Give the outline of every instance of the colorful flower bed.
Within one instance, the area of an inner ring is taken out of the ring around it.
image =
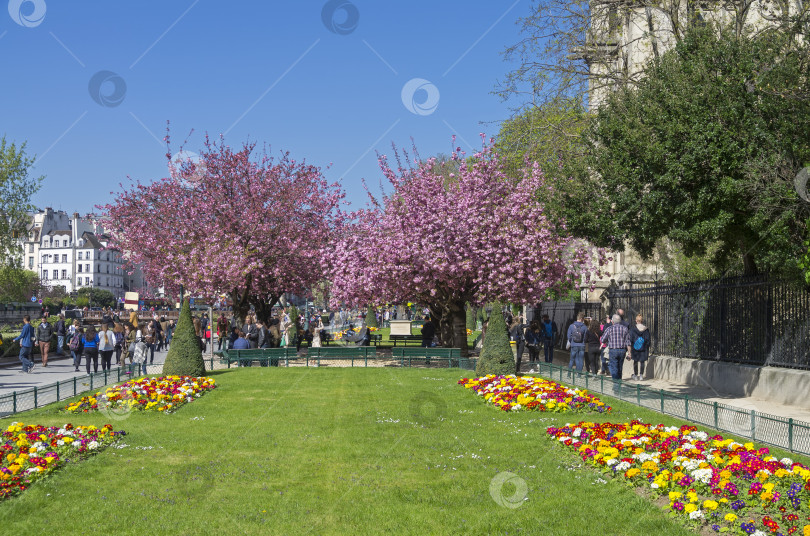
[[[635,487],[647,487],[656,495],[668,497],[670,514],[697,528],[709,526],[712,531],[761,536],[768,534],[810,536],[810,469],[787,458],[778,459],[770,455],[767,448],[756,449],[752,443],[741,444],[718,435],[711,436],[693,426],[672,427],[646,424],[635,420],[629,423],[595,423],[585,422],[547,429],[547,433],[563,444],[577,451],[583,460]]]
[[[46,427],[39,425],[26,425],[20,422],[13,422],[2,434],[0,442],[0,501],[25,490],[32,482],[45,476],[72,459],[78,459],[99,452],[125,434],[125,431],[113,431],[112,425],[104,425],[101,429],[94,426],[83,427],[66,424],[62,427]]]
[[[85,413],[102,409],[121,411],[156,411],[166,413],[171,413],[186,403],[190,402],[216,387],[214,378],[205,377],[171,376],[153,378],[146,377],[110,387],[103,392],[99,391],[95,395],[85,396],[63,408],[70,413]]]
[[[499,376],[490,375],[474,379],[462,379],[458,383],[474,391],[488,402],[505,411],[532,410],[550,412],[604,412],[611,411],[611,407],[604,404],[601,400],[584,390],[569,388],[553,381],[535,377]]]

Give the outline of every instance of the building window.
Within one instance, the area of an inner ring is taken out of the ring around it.
[[[85,271],[89,273],[90,272],[91,272],[90,268],[90,264],[85,264]]]
[[[80,274],[82,271],[83,266],[80,264],[77,265],[77,266],[77,270]]]
[[[90,281],[89,277],[85,277],[85,285],[90,285]]]
[[[64,240],[63,243],[63,247],[68,247],[68,240]]]
[[[67,254],[63,254],[62,257],[62,263],[67,263],[68,261],[68,256]]]
[[[96,271],[99,273],[101,273],[100,265],[97,265],[97,267]]]
[[[109,265],[107,265],[106,270],[109,275],[110,271]]]
[[[48,272],[47,270],[43,270],[43,279],[47,281],[48,279]]]
[[[29,257],[28,259],[28,263],[29,269],[33,269],[34,265],[34,257]]]
[[[35,244],[31,243],[29,245],[29,253],[33,253],[34,251],[34,245]]]
[[[79,251],[78,254],[78,260],[82,260],[83,258],[83,252]]]
[[[54,269],[53,272],[53,278],[54,280],[58,280],[59,279],[58,274],[58,270]]]
[[[67,278],[67,270],[62,270],[61,273],[61,279],[66,280]]]

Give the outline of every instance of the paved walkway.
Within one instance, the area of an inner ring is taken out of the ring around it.
[[[687,395],[692,399],[721,403],[747,411],[754,410],[761,413],[798,420],[810,423],[810,404],[804,407],[783,405],[766,400],[749,397],[741,397],[720,392],[708,387],[672,383],[667,381],[651,378],[639,381],[629,379],[633,372],[632,361],[626,361],[623,370],[623,381],[630,386],[639,383],[646,387],[670,392],[681,395]],[[569,352],[555,350],[554,365],[567,366],[569,359]]]

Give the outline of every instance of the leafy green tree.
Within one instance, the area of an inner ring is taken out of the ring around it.
[[[115,307],[116,303],[116,298],[112,292],[102,289],[91,287],[82,287],[77,292],[77,296],[87,298],[93,307]]]
[[[35,295],[40,286],[38,277],[36,273],[19,267],[8,265],[0,265],[0,303],[19,302],[28,302],[31,296]]]
[[[163,375],[174,375],[198,377],[205,374],[205,366],[199,341],[194,328],[188,299],[184,299],[179,318],[163,368]]]
[[[373,327],[377,328],[378,326],[377,320],[374,308],[372,306],[368,306],[367,313],[365,319],[365,325],[368,327]]]
[[[504,375],[515,374],[515,358],[510,343],[506,325],[502,314],[503,304],[497,302],[492,305],[492,312],[483,342],[483,346],[476,367],[476,375],[481,376],[489,374]]]
[[[29,178],[29,170],[34,163],[34,159],[27,156],[25,151],[26,143],[19,146],[13,143],[8,143],[3,135],[0,139],[0,263],[9,264],[17,259],[19,255],[19,246],[17,240],[26,235],[29,222],[29,213],[35,209],[31,202],[32,196],[39,190],[43,177]]]
[[[694,27],[677,46],[654,62],[638,85],[618,87],[599,110],[588,135],[588,164],[599,180],[583,181],[584,188],[565,201],[583,214],[599,214],[598,224],[573,230],[598,245],[622,251],[626,241],[644,257],[649,257],[664,236],[681,246],[686,256],[703,255],[717,244],[713,264],[723,270],[741,259],[747,274],[765,270],[796,274],[801,243],[806,235],[807,204],[802,201],[794,188],[795,173],[810,157],[810,100],[808,91],[808,39],[797,31],[773,30],[749,36],[728,28]]]

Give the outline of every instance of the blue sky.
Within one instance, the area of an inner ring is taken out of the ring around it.
[[[516,21],[530,10],[530,0],[446,2],[346,0],[252,1],[176,0],[106,1],[9,0],[7,10],[0,10],[1,104],[0,131],[9,140],[28,143],[28,153],[38,155],[33,174],[47,176],[34,204],[83,213],[106,201],[128,176],[146,182],[166,176],[165,121],[171,121],[173,153],[194,128],[185,149],[198,152],[205,134],[226,134],[226,142],[234,147],[249,139],[323,167],[326,178],[341,181],[354,207],[366,203],[362,179],[375,189],[381,180],[375,150],[391,155],[391,143],[409,148],[413,137],[422,156],[451,151],[451,135],[458,134],[457,144],[467,151],[480,146],[479,132],[494,136],[512,104],[492,94],[496,81],[512,67],[500,56],[504,48],[519,39]]]

